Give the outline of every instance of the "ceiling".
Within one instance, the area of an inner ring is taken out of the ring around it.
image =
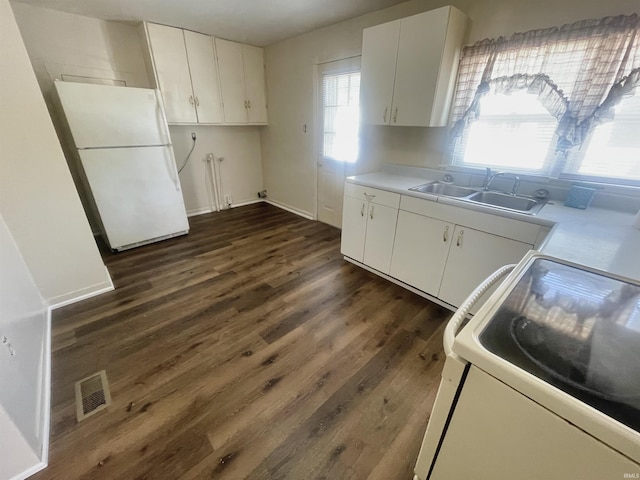
[[[134,21],[143,20],[180,27],[228,39],[260,46],[265,46],[288,38],[367,13],[401,3],[407,0],[14,0],[27,4],[105,20]]]

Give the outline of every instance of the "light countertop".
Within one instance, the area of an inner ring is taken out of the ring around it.
[[[590,207],[584,210],[564,206],[561,202],[551,202],[546,205],[535,215],[529,215],[466,202],[454,198],[409,191],[409,188],[440,179],[427,170],[414,167],[402,167],[394,166],[377,172],[349,177],[346,181],[357,184],[385,190],[478,211],[484,212],[546,226],[552,228],[541,248],[542,253],[572,262],[640,281],[640,230],[633,227],[634,214],[607,209]]]

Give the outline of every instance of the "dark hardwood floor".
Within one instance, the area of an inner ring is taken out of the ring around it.
[[[116,254],[103,253],[117,290],[55,311],[53,316],[52,405],[50,464],[36,479],[355,479],[410,479],[443,368],[442,331],[450,312],[343,260],[339,252],[340,231],[321,223],[309,221],[264,203],[191,218],[190,235]],[[113,399],[113,405],[79,423],[75,415],[74,382],[102,369],[107,373]]]

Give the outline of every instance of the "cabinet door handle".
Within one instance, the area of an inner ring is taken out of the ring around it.
[[[386,123],[387,119],[388,110],[388,106],[387,108],[386,106],[383,114],[383,123]]]
[[[247,102],[249,110],[251,107],[251,103],[250,98]]]
[[[394,113],[393,119],[394,123],[397,123],[397,117],[398,111],[398,107],[396,107]]]
[[[459,248],[461,246],[463,242],[463,238],[464,230],[461,230],[457,238],[457,240],[456,244]]]
[[[447,225],[444,230],[443,235],[443,242],[445,242],[445,244],[448,240],[449,232],[449,226]]]
[[[195,103],[196,107],[199,107],[199,99],[196,95],[195,99]]]
[[[374,217],[374,205],[371,205],[370,210],[370,219],[373,219]]]
[[[192,96],[189,97],[189,103],[192,105],[190,106],[195,106],[195,104],[194,97]]]
[[[362,204],[361,210],[361,214],[362,218],[364,215],[365,205],[364,201]]]

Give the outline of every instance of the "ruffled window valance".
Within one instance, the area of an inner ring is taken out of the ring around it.
[[[596,125],[611,118],[614,106],[626,95],[630,94],[640,81],[640,20],[637,14],[608,17],[598,20],[586,20],[559,27],[518,33],[507,39],[484,40],[463,49],[460,64],[457,91],[452,114],[453,125],[452,134],[454,141],[463,135],[467,126],[478,117],[480,99],[489,92],[506,93],[525,90],[536,95],[549,113],[558,119],[558,149],[565,150],[582,143]]]

